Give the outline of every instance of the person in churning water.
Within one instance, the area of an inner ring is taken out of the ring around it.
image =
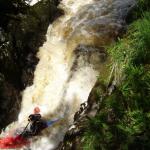
[[[51,126],[55,123],[63,119],[64,118],[61,118],[53,120],[44,120],[40,113],[40,109],[37,107],[34,108],[34,113],[30,115],[29,114],[28,121],[29,121],[25,128],[20,128],[16,129],[13,135],[10,135],[0,139],[0,148],[18,148],[27,145],[31,144],[29,143],[31,142],[27,139],[34,137],[32,136],[38,136],[41,132],[44,129]]]
[[[61,119],[50,120],[48,121],[43,119],[40,113],[40,109],[39,107],[35,107],[34,109],[34,113],[30,115],[29,114],[28,121],[29,121],[27,125],[21,135],[24,137],[26,137],[35,136],[40,134],[42,130],[50,126],[54,123],[60,120]]]
[[[35,107],[34,109],[34,113],[30,115],[29,114],[28,120],[29,122],[27,126],[22,134],[22,136],[35,136],[39,134],[40,134],[40,133],[43,129],[48,127],[47,121],[43,119],[40,113],[40,111],[39,107]]]

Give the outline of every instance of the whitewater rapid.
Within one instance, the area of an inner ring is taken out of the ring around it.
[[[86,64],[82,63],[75,68],[72,68],[74,62],[76,58],[73,55],[74,46],[68,48],[68,41],[69,35],[64,37],[64,30],[68,30],[68,22],[79,10],[83,6],[91,3],[92,0],[83,1],[79,0],[74,1],[72,0],[63,0],[59,6],[59,7],[65,11],[65,15],[56,20],[53,24],[49,26],[46,37],[47,37],[47,40],[42,47],[41,46],[37,55],[40,61],[39,62],[34,73],[34,78],[33,85],[25,89],[22,94],[23,96],[21,110],[18,122],[26,122],[28,115],[33,112],[34,107],[38,106],[41,110],[41,115],[47,119],[64,118],[59,123],[47,130],[43,133],[42,137],[40,137],[31,144],[31,150],[39,150],[43,149],[48,150],[55,148],[58,144],[63,138],[64,134],[73,120],[74,113],[78,110],[81,103],[86,101],[90,92],[96,81],[96,77],[97,73],[95,69],[93,69],[92,65],[88,63]]]
[[[44,118],[49,120],[57,118],[61,118],[61,121],[57,123],[53,126],[43,131],[42,136],[34,137],[29,148],[32,150],[51,150],[55,148],[63,138],[65,133],[73,121],[74,114],[79,108],[81,103],[87,101],[89,94],[95,83],[99,74],[105,74],[104,65],[107,59],[107,54],[104,47],[114,41],[121,31],[125,23],[124,19],[134,0],[125,0],[127,1],[118,0],[62,0],[58,7],[64,11],[64,15],[60,17],[49,26],[46,37],[47,39],[43,46],[39,48],[37,55],[39,62],[34,73],[33,85],[25,89],[22,94],[22,99],[21,110],[17,121],[14,126],[18,126],[19,124],[26,125],[28,116],[33,112],[34,107],[38,106],[41,110],[41,114]]]
[[[31,6],[32,6],[39,2],[40,1],[42,0],[29,0],[31,1],[26,1],[26,3],[30,5]]]

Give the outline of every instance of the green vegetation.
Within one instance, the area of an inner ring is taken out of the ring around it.
[[[83,140],[84,140],[83,147],[84,150],[125,150],[129,149],[140,150],[146,150],[150,149],[150,85],[150,12],[148,12],[148,8],[150,5],[150,1],[139,0],[138,4],[139,8],[135,10],[138,15],[138,19],[134,21],[129,26],[128,30],[125,36],[112,46],[108,50],[113,62],[111,66],[115,70],[111,77],[115,84],[115,89],[111,94],[107,94],[99,93],[104,97],[100,103],[100,109],[96,116],[87,122],[86,132],[84,133]],[[96,91],[101,91],[98,86]],[[146,10],[145,12],[142,10]]]
[[[130,15],[130,19],[128,20],[133,21],[137,19],[140,18],[143,13],[144,12],[149,11],[150,7],[150,1],[148,0],[137,0],[137,7],[135,7],[135,8],[131,14]]]

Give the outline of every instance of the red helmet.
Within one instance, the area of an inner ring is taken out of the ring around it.
[[[34,110],[35,115],[36,114],[40,113],[40,108],[39,107],[35,107]]]

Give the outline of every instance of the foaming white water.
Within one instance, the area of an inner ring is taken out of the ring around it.
[[[34,82],[32,86],[25,88],[27,89],[23,92],[23,96],[22,109],[19,115],[19,121],[22,121],[26,116],[24,115],[27,115],[32,112],[33,108],[39,104],[42,109],[43,116],[49,113],[53,113],[57,108],[58,106],[56,105],[60,105],[62,97],[64,93],[64,89],[69,76],[70,76],[70,68],[67,61],[66,60],[68,54],[67,49],[67,40],[63,38],[60,34],[58,35],[57,33],[60,33],[60,30],[63,31],[63,28],[66,24],[67,20],[68,20],[83,6],[93,1],[91,0],[83,2],[79,0],[76,2],[72,0],[65,0],[61,2],[60,7],[66,11],[66,15],[60,18],[54,22],[54,25],[50,25],[47,32],[47,42],[40,48],[38,53],[37,56],[40,60],[36,68],[34,75]],[[86,82],[87,81],[88,83],[88,77],[91,84],[91,80],[96,80],[95,75],[94,76],[95,71],[89,66],[84,68],[83,68],[78,71],[81,76],[76,73],[79,79],[75,79],[77,83],[78,82],[84,84],[84,81],[80,82],[80,80],[83,80],[82,77],[85,76],[85,81]],[[90,73],[91,71],[91,77],[89,74],[89,77],[85,75]],[[74,89],[74,92],[78,91],[78,89]],[[58,31],[57,32],[57,27],[59,27]],[[71,81],[72,82],[73,78]]]
[[[87,100],[89,93],[93,86],[96,80],[96,72],[90,64],[78,66],[74,71],[74,69],[70,70],[70,63],[74,62],[74,57],[69,58],[69,61],[67,58],[69,54],[67,44],[67,38],[63,34],[67,24],[66,22],[77,13],[79,9],[83,6],[92,2],[92,0],[83,1],[79,0],[75,1],[71,0],[63,0],[59,7],[65,10],[65,15],[54,22],[53,25],[49,26],[47,33],[47,40],[44,44],[39,50],[37,56],[40,60],[38,64],[34,73],[34,78],[33,85],[25,89],[23,93],[23,97],[21,111],[19,115],[18,123],[26,122],[28,115],[31,114],[35,106],[39,106],[41,110],[41,114],[47,119],[60,118],[64,118],[53,127],[46,130],[42,136],[37,139],[33,141],[30,148],[33,150],[39,150],[43,149],[48,150],[52,149],[57,146],[59,142],[63,139],[64,134],[67,129],[72,122],[74,113],[78,110],[81,103]]]
[[[19,116],[19,120],[22,121],[22,118],[23,120],[25,114],[27,115],[32,112],[33,109],[35,105],[39,105],[42,109],[43,116],[47,113],[53,113],[60,103],[61,101],[61,97],[63,92],[63,88],[68,75],[67,64],[66,66],[64,58],[65,56],[65,43],[51,39],[47,38],[47,42],[40,49],[37,55],[40,60],[37,66],[34,75],[35,73],[34,81],[33,85],[27,88],[23,93],[23,97],[22,108],[21,112]],[[52,28],[48,29],[51,30],[51,29]]]
[[[27,1],[28,4],[32,6],[38,2],[42,0],[32,0],[29,2]]]
[[[121,30],[124,23],[124,18],[126,15],[129,7],[130,7],[134,0],[127,0],[125,1],[119,0],[62,0],[59,7],[63,9],[65,13],[62,17],[58,18],[53,24],[49,26],[47,33],[47,40],[39,50],[37,56],[40,60],[35,71],[33,85],[27,88],[23,91],[23,95],[21,111],[17,122],[9,127],[11,128],[17,126],[23,123],[26,124],[28,115],[31,114],[35,106],[40,106],[42,116],[46,118],[46,119],[63,118],[63,119],[51,127],[45,130],[42,136],[32,139],[30,149],[35,150],[49,150],[54,149],[63,138],[64,135],[69,126],[72,122],[74,113],[78,110],[81,103],[86,101],[91,90],[96,81],[97,70],[104,71],[103,67],[104,65],[106,55],[103,46],[113,41]]]

